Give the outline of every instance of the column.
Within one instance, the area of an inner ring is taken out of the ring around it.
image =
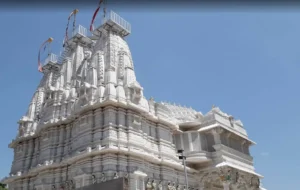
[[[184,149],[183,137],[184,133],[181,133],[180,135],[181,149],[185,150]]]
[[[145,182],[144,180],[146,176],[147,178],[147,174],[144,173],[140,171],[135,171],[133,174],[133,182],[130,183],[131,187],[130,186],[130,190],[144,190],[145,188]]]
[[[212,133],[214,138],[215,144],[221,144],[221,140],[220,135],[223,131],[223,129],[221,128],[216,128],[212,130]]]
[[[246,142],[246,140],[243,140],[241,144],[241,150],[244,154],[245,153],[244,150],[244,145]]]
[[[230,147],[230,137],[232,133],[228,132],[230,133],[226,134],[227,144],[228,147]]]
[[[228,181],[227,181],[223,182],[223,184],[224,190],[230,190],[230,182]]]
[[[191,136],[191,132],[186,133],[188,134],[189,144],[189,151],[193,151],[194,150],[193,147],[192,137]]]

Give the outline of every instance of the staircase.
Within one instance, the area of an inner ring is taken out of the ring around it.
[[[70,48],[66,47],[65,47],[61,53],[58,59],[58,63],[61,64],[62,64],[62,63],[67,56],[68,56],[70,52]]]

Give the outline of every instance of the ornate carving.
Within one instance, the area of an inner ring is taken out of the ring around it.
[[[256,187],[254,188],[259,188],[260,186],[260,180],[257,176],[253,176],[251,179],[251,186]]]
[[[148,179],[147,182],[146,186],[146,190],[152,190],[152,185],[150,179]]]
[[[124,78],[125,66],[124,60],[124,56],[126,53],[123,49],[122,47],[118,53],[119,59],[118,70],[119,68],[118,77],[119,78],[123,79]]]
[[[152,180],[152,184],[151,182],[152,188],[154,190],[156,190],[157,186],[157,185],[155,181],[156,180]]]
[[[94,184],[98,181],[97,180],[95,175],[92,175],[92,184]]]
[[[128,85],[130,91],[131,101],[137,103],[137,104],[141,102],[140,101],[143,96],[143,89],[137,81],[132,82],[129,86]]]
[[[101,179],[100,180],[101,182],[105,182],[106,180],[105,174],[103,172],[101,175]]]
[[[158,189],[161,190],[163,189],[163,185],[161,184],[164,182],[160,181],[158,185]]]
[[[119,177],[117,173],[115,171],[113,179],[118,179]]]

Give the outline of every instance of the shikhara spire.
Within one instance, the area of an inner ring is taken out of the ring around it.
[[[110,181],[127,185],[128,190],[145,189],[185,189],[184,174],[183,166],[176,153],[178,149],[184,149],[187,160],[188,182],[190,189],[207,190],[216,185],[223,188],[259,190],[261,176],[254,171],[253,159],[250,155],[249,147],[255,143],[249,139],[241,121],[235,119],[214,106],[206,115],[191,108],[163,102],[159,103],[152,98],[148,100],[144,97],[143,88],[136,78],[132,56],[125,37],[131,33],[131,25],[117,14],[111,11],[100,23],[93,17],[93,26],[92,34],[88,34],[88,30],[79,24],[66,35],[64,51],[60,57],[50,53],[44,61],[40,61],[43,76],[31,101],[26,115],[20,119],[18,133],[15,139],[11,142],[10,147],[14,149],[14,159],[11,170],[10,176],[2,181],[9,184],[10,189],[19,190],[29,190],[71,189],[80,188],[90,185],[96,188],[104,188],[101,183]]]

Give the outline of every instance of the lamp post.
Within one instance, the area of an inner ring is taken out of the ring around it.
[[[179,156],[180,161],[181,160],[183,160],[184,169],[185,175],[186,189],[188,189],[188,181],[186,167],[186,163],[185,159],[186,161],[186,156],[184,154],[184,150],[178,150],[177,153],[182,155]]]

